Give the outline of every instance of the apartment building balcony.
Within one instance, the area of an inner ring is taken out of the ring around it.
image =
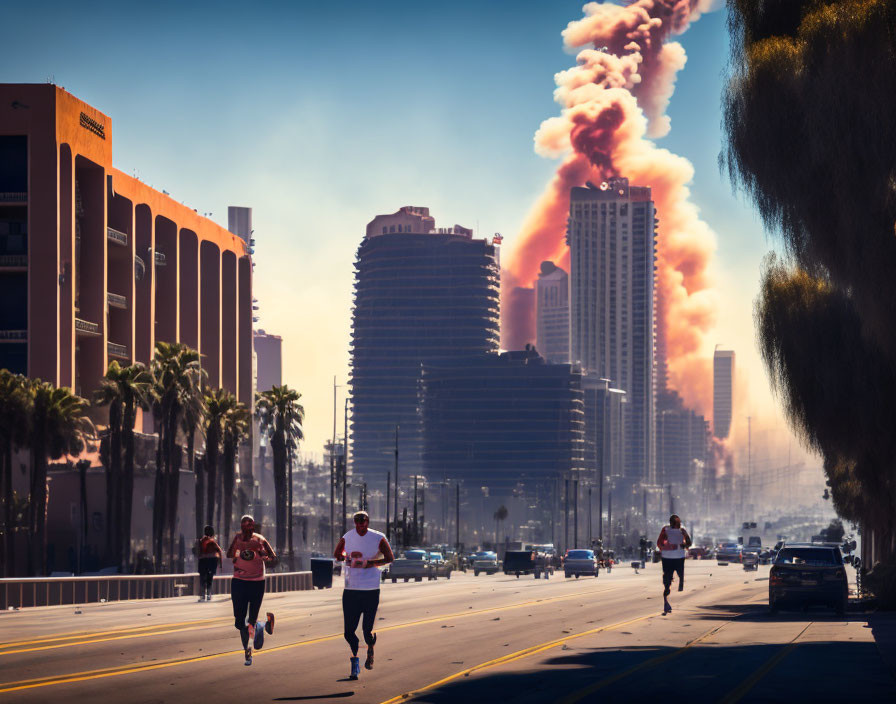
[[[166,256],[163,252],[156,251],[154,254],[154,261],[156,266],[166,266]]]
[[[75,327],[76,335],[83,336],[94,337],[100,335],[99,326],[97,323],[92,322],[78,318],[75,318]]]
[[[120,359],[127,360],[129,359],[128,350],[127,346],[111,342],[106,343],[109,356]]]
[[[26,205],[28,200],[27,192],[0,192],[0,204],[9,205]]]
[[[122,246],[127,247],[128,243],[128,235],[112,227],[107,227],[107,234],[109,241],[113,242]]]
[[[4,255],[0,255],[0,268],[10,268],[23,269],[28,267],[28,254],[6,254]]]
[[[0,330],[0,343],[5,342],[18,342],[27,341],[27,330]]]
[[[127,300],[126,296],[110,292],[108,292],[107,297],[109,306],[121,309],[128,309]]]
[[[143,279],[146,272],[146,268],[144,260],[140,257],[135,255],[134,261],[135,271],[135,279],[139,281]]]

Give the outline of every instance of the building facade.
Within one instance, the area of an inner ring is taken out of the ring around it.
[[[576,365],[550,365],[532,348],[525,350],[428,362],[424,364],[423,397],[425,439],[424,472],[427,476],[463,482],[468,487],[487,488],[491,494],[509,494],[517,485],[551,482],[585,471],[585,414],[581,372]]]
[[[494,243],[472,237],[472,231],[463,227],[437,228],[428,208],[404,207],[393,214],[376,216],[369,224],[355,261],[355,296],[352,325],[350,463],[372,485],[385,484],[386,472],[395,466],[396,435],[402,474],[421,473],[423,444],[420,387],[421,371],[424,363],[499,351],[499,274]]]
[[[539,352],[548,363],[565,364],[569,363],[569,280],[568,273],[548,260],[541,264],[539,276],[535,288],[536,304],[536,345]]]
[[[656,478],[655,433],[656,380],[655,371],[655,232],[656,218],[650,188],[629,185],[628,179],[616,178],[597,186],[577,187],[571,190],[567,240],[570,250],[570,359],[581,364],[585,371],[609,380],[613,386],[626,392],[627,403],[626,436],[626,476],[632,480],[654,483]]]
[[[733,387],[735,356],[734,351],[715,349],[713,363],[713,436],[720,439],[727,439],[730,433],[733,410]]]
[[[611,387],[609,380],[601,379],[594,374],[584,374],[582,381],[584,396],[585,430],[584,455],[585,466],[593,482],[599,483],[601,477],[606,481],[612,478],[624,477],[625,471],[625,423],[627,397],[625,392]]]
[[[694,485],[701,477],[702,469],[707,466],[709,447],[709,425],[702,415],[686,407],[677,392],[666,391],[660,401],[657,416],[657,482],[666,485],[670,484],[678,488]]]
[[[0,366],[91,395],[113,358],[121,363],[150,362],[156,341],[183,342],[199,350],[211,384],[229,389],[249,405],[252,401],[252,298],[251,263],[247,245],[229,231],[112,166],[112,125],[109,117],[53,84],[0,84],[0,299]]]

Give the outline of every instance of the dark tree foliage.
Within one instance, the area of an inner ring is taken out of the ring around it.
[[[734,184],[755,202],[767,228],[781,236],[788,261],[768,260],[756,309],[758,333],[764,357],[793,424],[811,446],[822,453],[836,508],[844,516],[875,530],[878,551],[887,561],[894,561],[896,538],[886,522],[896,510],[896,447],[891,439],[896,395],[896,329],[891,319],[896,303],[896,288],[891,281],[896,264],[896,132],[891,128],[896,120],[896,4],[890,0],[729,0],[729,28],[732,44],[730,79],[724,98],[724,120],[728,141],[721,158]]]

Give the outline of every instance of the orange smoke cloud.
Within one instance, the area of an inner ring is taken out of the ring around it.
[[[710,268],[716,237],[700,217],[687,185],[693,178],[693,166],[685,159],[655,145],[649,138],[666,135],[671,125],[665,111],[673,91],[676,76],[687,60],[682,46],[668,39],[683,32],[711,3],[707,0],[638,0],[626,6],[592,3],[585,5],[583,19],[571,22],[562,34],[567,48],[580,48],[576,66],[556,75],[555,99],[563,106],[562,115],[546,119],[535,134],[535,150],[542,156],[564,159],[550,184],[528,214],[502,276],[503,346],[509,350],[534,339],[534,309],[521,304],[522,291],[534,284],[541,261],[549,259],[568,267],[568,250],[565,241],[570,189],[591,180],[598,182],[614,176],[626,176],[633,185],[650,186],[658,217],[657,307],[658,347],[666,349],[670,382],[690,407],[705,413],[711,409],[711,366],[705,337],[715,321],[716,301]]]

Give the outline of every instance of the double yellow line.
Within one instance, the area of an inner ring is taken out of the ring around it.
[[[137,665],[128,665],[12,682],[0,683],[0,694],[14,691],[104,678],[179,666],[243,654],[241,649],[205,655]],[[378,631],[391,631],[445,621],[537,605],[617,591],[626,587],[618,586],[609,588],[574,592],[553,597],[545,597],[518,603],[475,610],[471,609],[461,612],[422,619],[400,624],[378,628]],[[290,643],[255,652],[255,657],[290,649],[344,638],[341,632],[312,639]],[[157,634],[138,633],[119,637],[138,637]],[[64,646],[79,646],[80,642],[65,643]],[[18,643],[8,643],[4,646],[27,644],[23,641]],[[98,640],[84,641],[84,643],[101,642]],[[71,635],[64,638],[71,639],[79,636]],[[169,629],[158,633],[170,633]],[[197,628],[206,628],[214,626],[200,626]],[[179,628],[179,633],[185,629]]]

